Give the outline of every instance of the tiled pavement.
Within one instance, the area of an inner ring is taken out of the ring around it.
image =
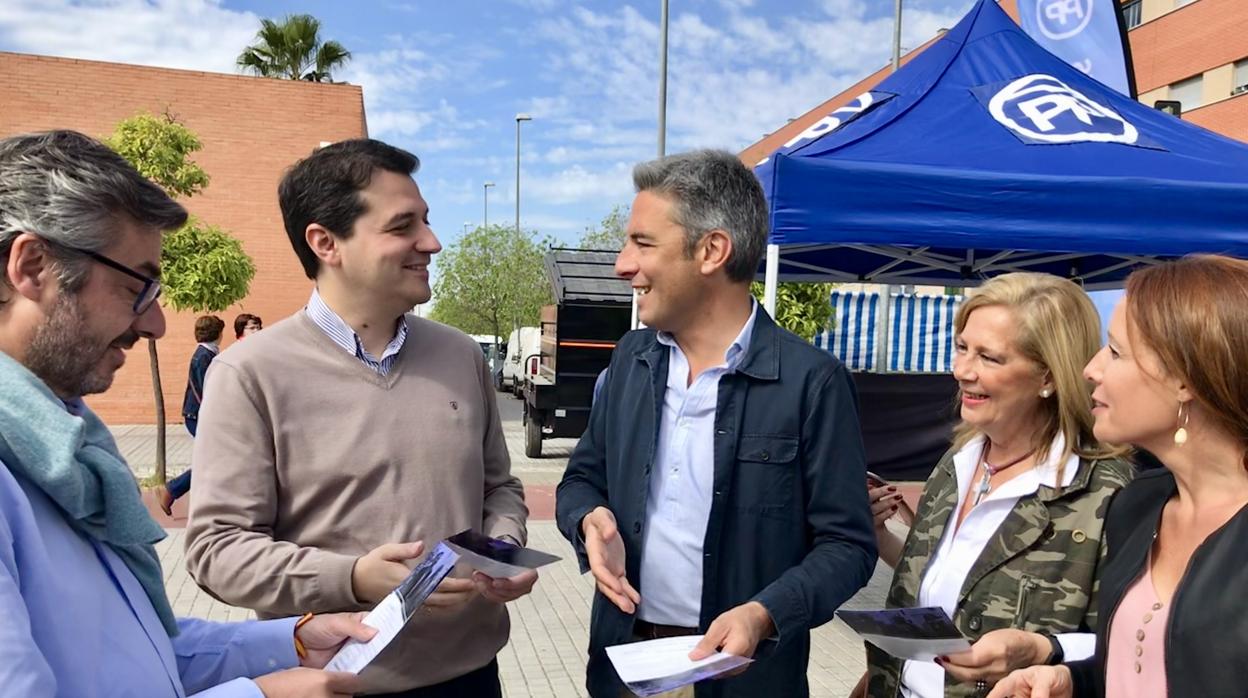
[[[511,698],[568,698],[586,696],[583,685],[592,581],[580,575],[567,545],[549,519],[554,486],[558,481],[575,441],[568,439],[545,442],[543,459],[530,459],[523,456],[521,427],[516,421],[503,423],[516,474],[524,481],[534,515],[529,526],[531,546],[565,556],[564,560],[545,569],[533,593],[511,605],[512,640],[498,656],[505,695]],[[865,667],[862,643],[837,619],[814,631],[809,673],[812,695],[818,698],[837,698],[847,695]],[[162,518],[170,535],[158,547],[164,567],[167,589],[176,614],[220,620],[239,620],[252,617],[249,611],[222,604],[201,591],[186,574],[183,554],[183,520]],[[124,426],[113,428],[124,456],[135,466],[136,476],[151,474],[154,460],[153,427]],[[891,570],[880,563],[869,585],[847,604],[847,608],[881,608]],[[190,438],[179,424],[168,428],[168,459],[170,474],[178,473],[190,463]],[[538,500],[549,497],[549,506]]]

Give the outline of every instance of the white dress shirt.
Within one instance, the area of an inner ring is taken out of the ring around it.
[[[699,626],[703,580],[703,549],[713,495],[714,464],[712,447],[720,377],[736,370],[750,344],[758,304],[752,301],[752,311],[743,328],[725,353],[725,363],[702,371],[689,385],[689,362],[670,334],[658,332],[657,341],[669,347],[668,373],[654,463],[649,480],[649,492],[640,566],[641,601],[636,617],[651,623],[693,628]]]
[[[972,440],[956,453],[953,458],[958,485],[958,504],[952,511],[940,544],[922,580],[918,602],[921,607],[940,606],[952,618],[967,575],[1020,498],[1036,494],[1040,485],[1057,487],[1058,461],[1065,445],[1060,433],[1053,442],[1046,461],[1024,472],[989,492],[979,504],[970,510],[960,527],[957,518],[966,498],[978,481],[972,482],[984,443],[982,436]],[[906,661],[903,666],[901,694],[907,698],[940,698],[944,696],[945,670],[933,662]],[[1092,656],[1095,646],[1095,635],[1091,633],[1065,633],[1056,635],[1068,662]],[[1066,459],[1061,486],[1066,487],[1072,483],[1079,466],[1079,457],[1073,454]]]

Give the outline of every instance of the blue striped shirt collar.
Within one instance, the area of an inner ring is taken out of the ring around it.
[[[338,346],[383,376],[387,375],[404,344],[408,334],[408,327],[405,314],[399,318],[395,335],[388,344],[380,358],[374,358],[364,348],[357,333],[335,312],[323,301],[318,290],[314,287],[305,311],[311,321],[316,325]]]

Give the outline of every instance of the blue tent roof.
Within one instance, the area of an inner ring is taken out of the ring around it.
[[[981,0],[956,27],[871,92],[814,125],[755,168],[771,205],[771,243],[781,245],[780,278],[970,285],[996,273],[1026,269],[1076,278],[1090,288],[1113,287],[1138,265],[1195,252],[1215,252],[1248,257],[1248,147],[1148,107],[1098,83],[1038,46],[991,0]]]

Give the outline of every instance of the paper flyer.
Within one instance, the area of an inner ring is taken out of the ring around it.
[[[421,563],[417,565],[398,587],[384,598],[363,620],[365,624],[377,629],[378,633],[368,642],[348,641],[325,667],[326,671],[338,671],[358,674],[389,645],[428,597],[447,575],[459,559],[459,555],[444,543],[439,543]]]

